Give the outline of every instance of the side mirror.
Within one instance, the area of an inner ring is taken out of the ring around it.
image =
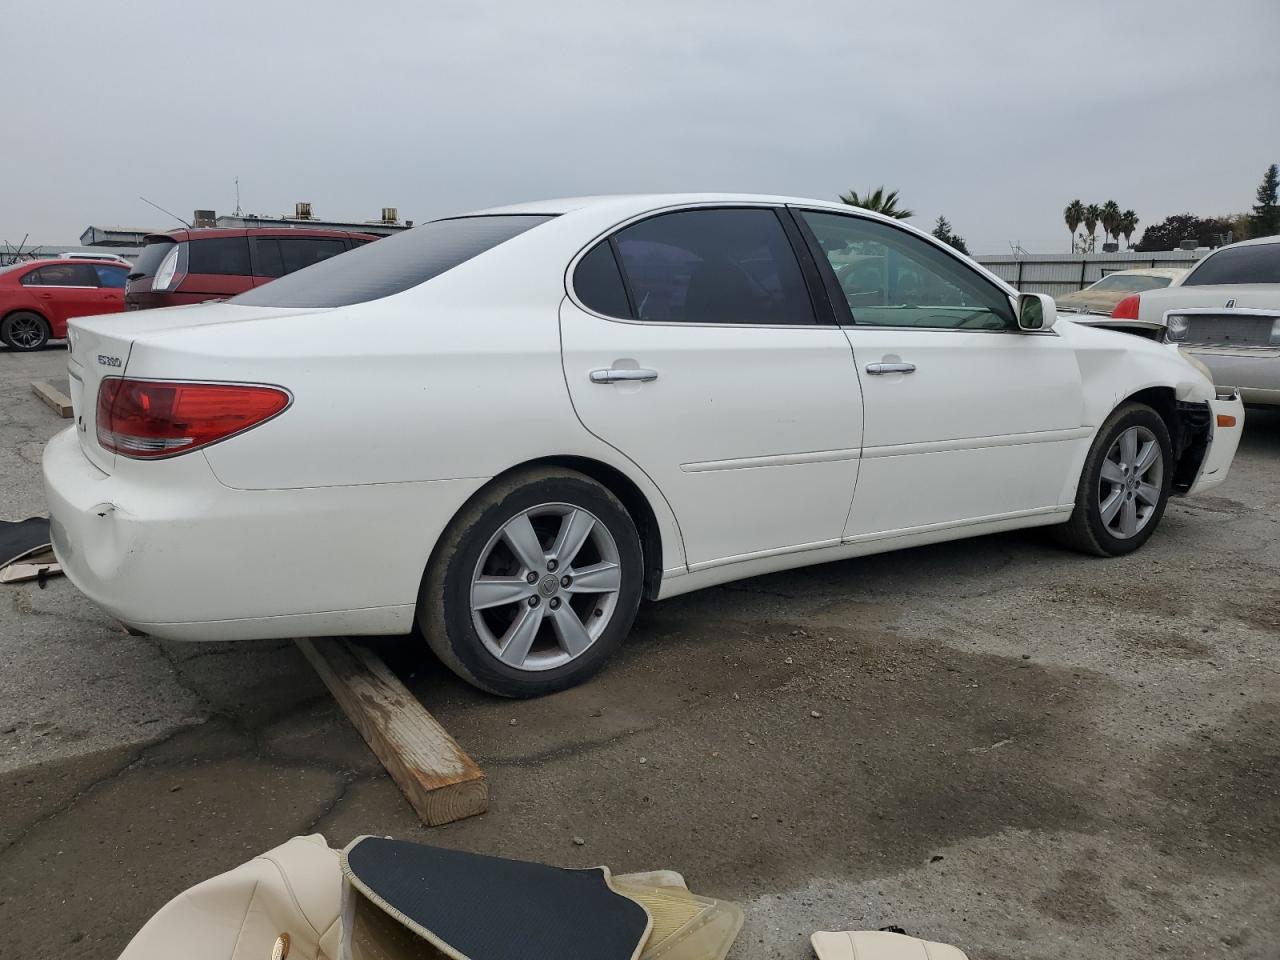
[[[1017,300],[1017,317],[1019,329],[1025,332],[1040,332],[1052,329],[1057,317],[1056,305],[1052,297],[1044,294],[1020,293]]]

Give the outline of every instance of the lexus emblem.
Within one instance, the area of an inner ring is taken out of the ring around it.
[[[1235,298],[1231,298],[1227,300],[1225,305],[1225,309],[1230,309],[1234,308],[1236,302]]]

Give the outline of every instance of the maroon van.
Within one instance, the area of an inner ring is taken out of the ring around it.
[[[280,228],[214,228],[182,229],[145,236],[143,250],[129,274],[125,290],[125,310],[134,310],[194,303],[230,297],[379,238],[369,234],[332,230],[284,227]]]

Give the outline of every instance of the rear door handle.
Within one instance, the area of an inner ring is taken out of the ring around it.
[[[656,370],[641,368],[609,368],[590,371],[590,378],[593,383],[606,384],[610,383],[628,381],[650,382],[659,378]]]
[[[867,373],[871,375],[881,375],[893,373],[898,373],[907,374],[915,372],[916,368],[915,364],[907,362],[879,362],[867,364],[866,369]]]

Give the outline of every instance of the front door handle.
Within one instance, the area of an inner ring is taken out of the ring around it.
[[[627,381],[651,382],[659,378],[656,370],[641,368],[609,368],[590,371],[590,378],[593,383],[604,384]]]
[[[915,372],[916,368],[915,364],[907,362],[878,362],[867,364],[866,369],[867,373],[871,375],[881,375],[895,373],[909,374]]]

